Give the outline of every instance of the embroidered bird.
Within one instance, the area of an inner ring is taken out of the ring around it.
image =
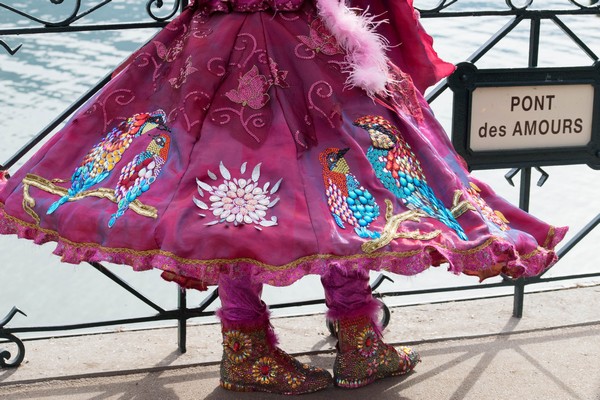
[[[115,189],[115,195],[118,205],[118,209],[111,217],[108,224],[109,228],[113,226],[118,218],[122,216],[128,208],[130,204],[145,192],[149,190],[150,186],[155,182],[168,158],[171,137],[163,132],[153,137],[152,141],[144,151],[134,157],[134,159],[121,169],[119,181]]]
[[[368,230],[369,224],[379,216],[379,207],[374,198],[358,181],[352,173],[344,157],[348,149],[329,148],[320,153],[319,159],[322,166],[325,191],[330,211],[336,223],[340,228],[345,229],[345,224],[352,226],[359,237],[372,239],[380,237],[380,233]]]
[[[60,206],[79,194],[106,179],[119,161],[134,139],[157,127],[163,130],[169,130],[166,126],[166,115],[164,111],[159,109],[151,113],[142,113],[136,114],[124,121],[107,133],[105,137],[88,152],[74,172],[71,178],[71,185],[66,194],[49,207],[47,214],[51,214]]]
[[[410,209],[420,211],[430,217],[438,220],[454,230],[461,239],[468,240],[463,228],[457,222],[451,211],[447,209],[428,184],[419,161],[396,127],[382,117],[378,116],[365,116],[355,120],[354,125],[362,128],[369,133],[372,144],[367,151],[367,157],[374,169],[377,177],[387,189],[402,201],[404,205]]]

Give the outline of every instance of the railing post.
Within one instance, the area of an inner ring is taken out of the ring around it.
[[[181,353],[186,353],[187,323],[187,294],[186,289],[178,288],[178,309],[179,313],[178,324],[178,346]]]
[[[541,19],[538,17],[533,17],[531,20],[528,66],[532,68],[538,66]],[[531,177],[531,167],[526,167],[521,169],[520,191],[519,198],[519,207],[524,211],[529,212]],[[523,313],[525,281],[524,279],[517,279],[514,284],[513,317],[521,318]]]
[[[515,281],[514,286],[513,310],[513,317],[517,318],[521,318],[523,314],[524,298],[525,293],[524,292],[525,286],[523,278],[520,278]]]
[[[519,207],[523,210],[529,212],[531,176],[531,167],[526,167],[521,169],[520,191],[519,200]],[[514,284],[513,314],[513,317],[517,318],[521,318],[523,313],[524,298],[525,280],[522,278],[516,280]]]

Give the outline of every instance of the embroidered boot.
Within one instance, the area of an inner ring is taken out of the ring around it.
[[[392,346],[383,342],[380,331],[373,322],[371,315],[363,315],[354,317],[342,318],[338,320],[339,327],[337,348],[338,352],[334,365],[334,384],[339,387],[348,388],[357,388],[370,384],[376,380],[390,376],[397,376],[406,374],[413,370],[420,358],[417,352],[407,347],[400,347],[399,351]]]
[[[222,329],[223,337],[223,358],[221,364],[221,374],[220,385],[227,390],[249,392],[256,391],[290,395],[314,392],[328,387],[333,381],[330,373],[322,369],[309,366],[300,362],[277,347],[275,335],[267,321],[251,326],[230,325],[223,321]]]

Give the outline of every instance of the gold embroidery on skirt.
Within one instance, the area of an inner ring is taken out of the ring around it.
[[[454,193],[451,212],[454,218],[458,218],[469,210],[476,211],[476,209],[470,202],[466,200],[460,201],[461,197],[463,196],[463,192],[460,190],[455,190]]]
[[[68,189],[54,184],[53,182],[66,182],[57,178],[51,181],[39,176],[32,174],[27,174],[23,181],[23,208],[39,225],[40,219],[33,209],[35,205],[35,201],[29,193],[29,187],[33,186],[44,191],[61,197],[68,194]],[[99,189],[88,190],[80,193],[68,199],[68,201],[76,201],[88,197],[93,197],[104,198],[118,204],[114,189],[104,188],[97,188]],[[137,199],[129,205],[130,209],[139,215],[156,219],[158,215],[156,207],[146,205]]]
[[[32,217],[37,225],[40,223],[40,219],[33,209],[35,205],[35,200],[29,193],[29,183],[26,177],[23,181],[23,200],[22,205],[25,212]]]
[[[547,236],[543,244],[544,249],[545,248],[548,248],[552,239],[554,238],[555,234],[555,228],[554,226],[550,226]]]
[[[421,217],[426,217],[424,213],[414,210],[407,211],[396,215],[393,214],[393,204],[389,199],[385,199],[386,207],[386,223],[380,237],[369,241],[362,244],[361,249],[366,253],[371,253],[387,245],[396,239],[403,238],[421,240],[431,240],[441,234],[441,230],[437,230],[424,234],[419,231],[397,233],[399,227],[402,222],[410,220],[410,221],[419,222]]]

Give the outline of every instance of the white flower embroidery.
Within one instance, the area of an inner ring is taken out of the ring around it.
[[[279,197],[271,200],[272,195],[279,189],[282,179],[269,189],[270,183],[266,182],[263,186],[259,186],[260,170],[261,162],[254,167],[250,178],[232,178],[230,171],[220,162],[219,170],[223,180],[218,186],[212,186],[196,178],[199,196],[204,197],[205,190],[209,195],[210,207],[203,201],[194,196],[193,200],[196,206],[203,210],[209,210],[218,219],[204,224],[208,226],[220,223],[232,223],[236,226],[246,224],[255,224],[255,229],[262,230],[258,225],[265,227],[277,225],[277,217],[274,216],[267,220],[267,211],[278,203]],[[209,170],[207,173],[209,178],[217,182],[220,178]],[[244,162],[240,169],[241,176],[245,175],[247,162]],[[203,218],[206,214],[198,214]]]

